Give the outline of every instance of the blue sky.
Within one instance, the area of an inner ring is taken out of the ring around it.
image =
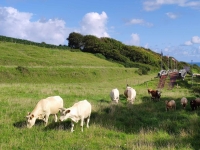
[[[118,0],[38,0],[0,0],[0,35],[2,35],[29,40],[37,42],[44,42],[57,45],[62,44],[67,44],[67,38],[71,32],[78,32],[84,35],[92,34],[98,37],[108,37],[113,38],[127,45],[134,45],[148,48],[158,53],[163,52],[163,55],[175,57],[179,61],[192,62],[200,62],[200,1],[198,0]]]

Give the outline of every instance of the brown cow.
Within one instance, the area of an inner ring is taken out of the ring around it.
[[[161,91],[156,90],[148,89],[148,93],[151,94],[151,99],[156,99],[154,100],[158,99],[158,101],[160,101],[161,93]]]
[[[170,110],[168,109],[172,109],[176,110],[176,102],[173,100],[169,100],[171,101],[166,100],[165,102],[166,106],[166,111]]]
[[[191,105],[192,110],[196,110],[200,105],[200,98],[196,98],[195,100],[191,100],[190,103],[190,107]]]

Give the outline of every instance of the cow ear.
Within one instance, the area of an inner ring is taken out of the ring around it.
[[[66,110],[65,113],[65,115],[70,112],[70,110]]]

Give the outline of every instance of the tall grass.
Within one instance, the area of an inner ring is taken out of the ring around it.
[[[93,149],[122,150],[138,149],[145,150],[165,149],[176,150],[183,149],[188,150],[199,149],[200,145],[199,141],[200,129],[199,109],[193,112],[188,104],[184,111],[180,104],[180,99],[184,96],[191,100],[197,96],[189,90],[189,84],[186,77],[185,81],[178,80],[180,87],[169,90],[165,87],[162,91],[162,96],[160,101],[151,101],[146,88],[156,88],[159,80],[158,78],[154,78],[157,73],[140,76],[135,73],[135,69],[119,67],[115,64],[106,62],[102,64],[98,64],[100,60],[93,56],[92,61],[96,66],[87,65],[86,59],[84,67],[81,67],[82,60],[72,67],[67,66],[55,65],[45,56],[46,62],[51,62],[51,66],[43,65],[43,60],[41,57],[41,63],[36,62],[36,66],[29,66],[25,59],[20,65],[27,69],[29,73],[18,70],[16,66],[9,61],[4,65],[1,61],[0,80],[0,89],[1,93],[0,102],[0,149],[55,149],[80,149],[89,150]],[[41,99],[53,95],[60,95],[64,100],[64,106],[69,107],[79,100],[87,99],[92,105],[92,112],[89,130],[84,125],[84,132],[81,132],[80,126],[80,122],[75,125],[75,132],[70,133],[70,121],[60,122],[54,123],[53,116],[50,116],[48,126],[44,128],[44,123],[38,120],[32,129],[27,129],[25,116],[34,108],[37,102]],[[123,93],[127,83],[137,90],[137,96],[134,105],[128,105]],[[120,104],[115,104],[111,103],[109,95],[112,88],[118,88],[120,92]],[[166,112],[164,100],[174,99],[177,104],[177,110]],[[23,49],[27,53],[25,49],[31,49],[29,46],[17,45],[17,49],[12,46],[6,50],[14,50]],[[18,56],[11,52],[5,55],[6,58],[11,53],[14,61]],[[57,51],[57,55],[61,55],[64,51]],[[60,64],[59,59],[56,59],[56,64]],[[32,57],[35,52],[32,51]],[[88,54],[84,54],[86,58]],[[49,53],[47,48],[46,53]],[[88,57],[92,56],[89,53]]]

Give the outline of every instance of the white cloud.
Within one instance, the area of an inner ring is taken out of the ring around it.
[[[140,19],[132,19],[126,22],[127,25],[136,25],[136,24],[149,26],[149,27],[153,26],[153,24],[145,21],[146,20]]]
[[[139,46],[140,44],[140,38],[138,34],[136,33],[132,33],[131,36],[131,40],[128,42],[127,43],[128,45],[132,45]]]
[[[193,44],[192,43],[191,41],[187,41],[183,44],[188,46]]]
[[[142,19],[133,19],[129,21],[128,20],[127,24],[144,24],[144,20]]]
[[[199,1],[189,0],[146,0],[143,2],[143,6],[146,11],[152,11],[158,9],[163,5],[177,5],[181,7],[187,7],[196,8],[200,7],[200,3]]]
[[[200,37],[196,36],[193,36],[191,40],[192,43],[196,44],[200,44]]]
[[[94,35],[98,37],[109,37],[109,34],[107,33],[106,26],[107,20],[108,18],[105,12],[103,12],[100,14],[94,12],[88,13],[84,16],[81,22],[81,26],[75,30],[66,27],[65,22],[64,20],[58,19],[47,19],[43,18],[39,20],[35,21],[31,21],[33,14],[31,13],[25,12],[21,12],[14,8],[10,7],[0,7],[0,35],[17,38],[24,39],[25,39],[36,42],[45,42],[45,43],[58,45],[60,44],[64,44],[68,41],[66,39],[71,32],[79,32],[82,34],[90,34]]]
[[[94,35],[98,37],[109,37],[109,33],[108,35],[106,26],[107,20],[108,18],[106,13],[104,12],[103,12],[100,14],[99,14],[95,12],[89,12],[91,13],[87,13],[83,18],[81,22],[81,27],[80,32],[83,34],[89,34]]]
[[[176,19],[178,16],[175,14],[171,12],[166,13],[167,16],[172,19]]]
[[[184,45],[190,46],[191,45],[196,44],[200,44],[200,37],[197,36],[193,36],[191,39],[191,40],[185,42]]]
[[[40,20],[33,22],[30,21],[33,14],[31,13],[24,12],[20,12],[16,9],[11,7],[0,7],[0,34],[3,35],[16,38],[25,39],[30,40],[36,42],[45,42],[49,44],[56,44],[54,45],[64,44],[69,33],[66,27],[65,28],[65,23],[63,20],[55,19],[44,20]]]
[[[181,5],[179,6],[186,7],[196,8],[200,7],[200,2],[198,1],[188,1],[190,2],[184,3]]]

